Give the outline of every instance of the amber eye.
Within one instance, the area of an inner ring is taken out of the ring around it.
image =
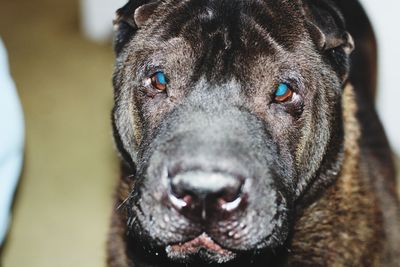
[[[157,72],[150,77],[151,84],[155,90],[163,91],[166,89],[167,85],[167,81],[164,73],[160,71],[161,72]]]
[[[276,91],[275,92],[275,100],[279,102],[284,102],[290,100],[293,94],[293,90],[286,84],[284,83],[280,83]]]

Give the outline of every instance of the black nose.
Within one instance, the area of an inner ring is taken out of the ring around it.
[[[224,173],[211,173],[199,171],[191,171],[187,172],[179,173],[172,177],[170,177],[170,188],[169,197],[170,201],[180,212],[186,216],[205,219],[207,213],[211,212],[233,212],[241,205],[243,198],[243,186],[245,179],[239,176],[236,176]]]

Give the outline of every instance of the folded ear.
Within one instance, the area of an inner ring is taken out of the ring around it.
[[[123,47],[131,38],[138,29],[143,26],[153,13],[156,8],[160,2],[156,0],[130,0],[127,4],[121,8],[117,10],[116,14],[116,18],[114,21],[115,34],[114,43],[114,47],[117,54],[120,52]]]
[[[346,29],[345,21],[340,11],[332,0],[305,0],[305,12],[308,19],[306,25],[309,31],[311,37],[320,51],[325,52],[338,71],[343,80],[347,77],[349,69],[349,57],[354,48],[354,42],[352,37]]]

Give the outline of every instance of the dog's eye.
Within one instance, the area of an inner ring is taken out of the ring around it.
[[[290,100],[293,95],[293,91],[288,85],[284,83],[280,83],[276,91],[275,92],[275,100],[279,102],[285,102],[289,100]]]
[[[158,72],[157,72],[150,77],[151,84],[155,90],[163,91],[166,89],[167,85],[167,80],[164,73],[160,71]]]

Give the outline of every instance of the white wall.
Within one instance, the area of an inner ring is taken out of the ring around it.
[[[400,78],[400,15],[398,12],[400,9],[400,0],[387,0],[383,1],[375,0],[361,0],[365,8],[371,19],[374,26],[378,41],[379,49],[379,75],[378,102],[377,100],[379,114],[384,125],[388,136],[393,147],[399,156],[400,154]]]
[[[115,17],[115,11],[119,8],[123,6],[128,0],[81,0],[81,21],[83,33],[90,39],[94,41],[100,42],[104,42],[109,41],[112,33],[112,22]]]

